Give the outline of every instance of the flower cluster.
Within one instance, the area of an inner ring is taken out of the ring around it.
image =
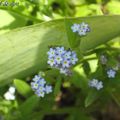
[[[51,49],[47,52],[48,56],[48,62],[47,63],[52,67],[56,68],[60,70],[60,73],[62,73],[66,75],[69,75],[70,73],[70,69],[69,68],[73,65],[75,65],[78,60],[77,56],[75,52],[69,50],[65,50],[65,48],[63,47],[57,47],[53,48],[49,48]]]
[[[46,81],[43,79],[45,78],[43,78],[39,75],[35,75],[35,76],[32,80],[34,81],[30,83],[32,84],[31,85],[32,89],[36,92],[34,93],[40,97],[44,97],[45,94],[48,94],[52,92],[52,86],[50,85],[46,85]]]
[[[88,84],[89,86],[97,89],[98,90],[102,89],[103,87],[103,82],[101,81],[96,80],[98,79],[94,79],[90,80]]]
[[[110,68],[107,72],[108,78],[115,78],[116,72],[115,70],[111,69]]]
[[[83,36],[87,34],[88,31],[89,33],[90,29],[89,25],[83,22],[80,24],[76,24],[76,23],[71,26],[71,28],[73,32],[77,32],[80,36]]]

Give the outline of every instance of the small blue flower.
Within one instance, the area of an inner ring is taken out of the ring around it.
[[[71,62],[74,66],[78,60],[78,58],[74,57],[71,58]]]
[[[103,82],[101,81],[100,80],[96,86],[96,89],[99,90],[103,88]]]
[[[78,32],[79,35],[82,36],[86,35],[86,30],[82,29],[81,28]]]
[[[37,90],[41,91],[45,91],[45,87],[40,85],[39,84],[39,88]]]
[[[47,63],[52,67],[56,64],[55,60],[53,59],[55,58],[49,58]]]
[[[74,32],[78,32],[80,28],[80,25],[78,24],[73,24],[71,27],[72,31]]]
[[[44,86],[46,83],[46,81],[42,78],[37,81],[37,82],[40,86]]]
[[[88,84],[89,84],[90,87],[96,87],[98,83],[98,80],[97,79],[93,79],[91,80],[90,80]]]
[[[63,59],[62,66],[64,69],[65,67],[68,68],[70,67],[70,60],[65,59],[64,61]]]
[[[50,49],[47,53],[49,57],[50,58],[54,57],[56,55],[56,51],[52,48],[50,48]]]
[[[39,75],[35,75],[35,77],[31,80],[35,81],[38,81],[41,77]]]
[[[116,72],[115,70],[111,69],[107,71],[108,78],[115,78]]]
[[[36,90],[35,93],[38,97],[44,97],[45,96],[45,92],[40,90]]]
[[[55,58],[56,64],[61,64],[62,60],[63,60],[61,56],[59,55],[58,54]]]
[[[48,94],[52,92],[52,86],[48,85],[47,85],[46,84],[45,89],[46,94]]]
[[[66,51],[66,52],[63,57],[65,58],[63,59],[70,59],[71,57],[71,51]]]
[[[39,86],[39,84],[35,82],[31,82],[31,86],[33,90],[37,90]]]
[[[89,26],[87,26],[89,25],[83,22],[80,24],[80,29],[82,29],[86,31],[87,32],[91,31],[90,30]]]
[[[58,55],[62,55],[66,52],[64,48],[65,47],[56,47],[57,52],[56,50],[56,52]]]

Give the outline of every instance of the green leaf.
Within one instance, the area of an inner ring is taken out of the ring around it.
[[[25,97],[29,97],[32,93],[32,89],[31,88],[25,81],[17,79],[15,79],[14,82],[14,84],[17,90],[21,95]]]
[[[85,107],[86,107],[90,106],[94,101],[95,103],[95,99],[96,101],[100,95],[97,90],[90,90],[85,100]]]
[[[32,113],[33,110],[35,109],[39,102],[39,97],[38,97],[35,95],[32,96],[23,103],[19,108],[19,109],[21,112],[21,113],[23,116],[24,117]]]
[[[54,95],[57,96],[60,92],[61,88],[62,80],[59,76],[58,78],[55,85],[54,91]]]
[[[39,70],[43,70],[47,68],[47,55],[48,47],[52,45],[52,46],[57,45],[68,47],[70,47],[69,45],[65,22],[66,19],[62,19],[60,20],[55,20],[47,22],[42,23],[28,27],[20,28],[0,36],[0,85],[3,85],[8,83],[15,78],[17,78],[21,79],[27,76],[35,73],[39,71]],[[81,53],[85,53],[85,52],[98,46],[110,40],[115,37],[119,36],[120,32],[120,26],[119,28],[120,22],[120,16],[98,16],[94,17],[74,18],[67,18],[69,19],[74,23],[79,23],[84,21],[84,22],[88,23],[92,31],[88,33],[87,36],[81,38],[81,43],[79,48],[80,48]]]

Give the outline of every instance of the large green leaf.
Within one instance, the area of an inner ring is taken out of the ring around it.
[[[5,34],[0,36],[0,85],[2,85],[9,82],[10,81],[15,78],[19,78],[20,79],[29,75],[36,73],[38,70],[47,68],[47,56],[46,52],[48,51],[48,46],[55,45],[62,45],[66,47],[69,47],[68,38],[66,30],[65,19],[60,19],[62,20],[55,20],[48,22],[38,24],[33,26],[17,29]],[[106,42],[119,35],[120,33],[120,26],[119,28],[120,22],[120,16],[99,16],[97,17],[74,18],[68,18],[67,21],[69,20],[73,22],[74,23],[79,23],[83,21],[89,24],[91,29],[91,33],[90,31],[87,36],[81,38],[81,42],[80,47],[81,52],[85,52],[90,49],[97,47],[97,46]]]

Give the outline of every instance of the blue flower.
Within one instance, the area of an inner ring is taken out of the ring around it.
[[[55,60],[53,59],[55,58],[49,58],[47,63],[52,67],[56,64]]]
[[[71,57],[71,51],[66,51],[66,52],[63,57],[65,58],[63,59],[70,59]]]
[[[62,67],[65,68],[69,68],[70,66],[70,60],[64,59],[62,63]]]
[[[71,62],[74,66],[78,60],[78,58],[74,57],[71,58]]]
[[[80,28],[80,25],[78,24],[73,24],[71,27],[72,31],[74,32],[78,32]]]
[[[42,78],[38,80],[37,83],[41,85],[39,86],[44,86],[46,83],[46,81]]]
[[[50,49],[47,53],[49,57],[50,58],[54,57],[56,55],[56,51],[52,48],[50,48]]]
[[[99,90],[103,88],[103,82],[101,81],[100,80],[96,86],[96,89]]]
[[[31,82],[31,86],[33,90],[37,90],[39,86],[40,85],[36,82]]]
[[[46,94],[48,94],[52,92],[52,86],[48,85],[47,85],[46,84],[45,89]]]
[[[36,95],[40,97],[44,97],[45,94],[48,94],[52,92],[52,86],[46,84],[46,80],[45,82],[44,78],[40,77],[42,76],[36,75],[35,76],[33,79],[33,82],[31,82],[31,87],[35,92]],[[39,79],[38,80],[38,78],[39,78]],[[35,81],[34,82],[34,80],[35,80]]]
[[[115,70],[111,69],[107,71],[108,78],[115,78],[116,72]]]
[[[40,91],[45,91],[45,87],[40,85],[39,86],[37,90]]]
[[[35,81],[38,81],[41,77],[39,75],[35,75],[35,77],[31,80]]]
[[[94,80],[90,80],[88,84],[89,84],[90,87],[96,87],[98,83],[98,80],[96,79],[92,79]]]
[[[81,37],[82,36],[86,35],[86,30],[82,29],[79,29],[78,33]]]
[[[55,58],[56,64],[61,64],[62,60],[63,60],[61,56],[59,55],[58,54]]]
[[[87,32],[91,31],[90,30],[89,26],[87,26],[89,25],[83,22],[80,24],[80,29],[82,29],[86,31]]]
[[[44,97],[45,96],[45,92],[43,91],[37,90],[36,89],[35,94],[40,97]]]
[[[56,47],[56,52],[58,55],[62,55],[66,52],[64,48],[65,47]]]

